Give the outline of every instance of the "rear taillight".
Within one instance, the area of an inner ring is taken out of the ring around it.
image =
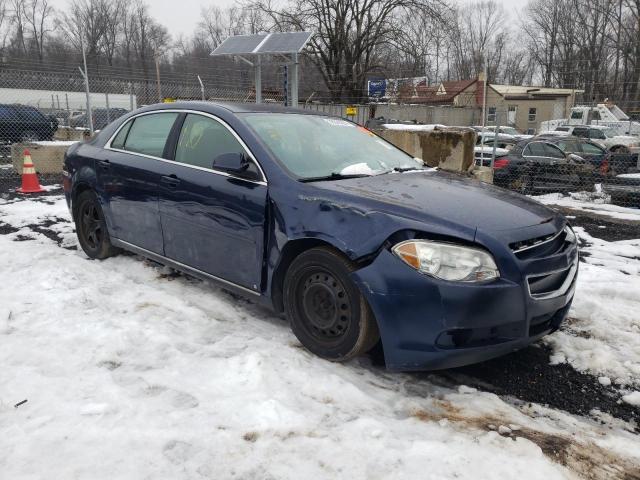
[[[507,167],[509,164],[509,160],[505,158],[499,158],[494,160],[494,169],[501,169]]]
[[[603,175],[607,175],[607,174],[609,170],[609,155],[605,156],[601,163],[600,168],[600,173]]]

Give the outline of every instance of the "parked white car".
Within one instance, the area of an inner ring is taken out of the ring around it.
[[[524,140],[529,139],[533,137],[532,135],[521,134],[518,130],[513,127],[507,126],[502,126],[498,128],[498,134],[502,136],[507,135],[512,137],[517,140]],[[483,127],[479,126],[475,126],[471,128],[473,128],[480,133],[486,134],[488,133],[495,134],[496,126],[487,126]]]
[[[556,128],[555,132],[546,132],[545,135],[557,133],[561,135],[570,135],[591,140],[612,152],[621,153],[640,153],[640,138],[635,136],[619,135],[615,135],[615,132],[609,127],[598,125],[582,125],[578,126],[568,125],[563,125]]]
[[[474,149],[474,156],[475,164],[479,166],[483,166],[487,167],[491,166],[491,162],[494,152],[493,146],[489,146],[485,144],[484,146],[476,146]],[[495,151],[496,158],[509,154],[509,150],[504,148],[496,148]]]

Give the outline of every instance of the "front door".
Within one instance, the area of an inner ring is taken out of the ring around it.
[[[104,149],[97,161],[98,193],[100,194],[111,234],[116,238],[161,255],[163,254],[163,240],[158,205],[159,185],[161,177],[167,173],[171,163],[163,160],[165,147],[172,127],[178,117],[177,113],[166,112],[139,116],[130,121],[121,129],[113,140],[109,149]]]
[[[211,117],[197,114],[188,114],[185,118],[177,143],[171,172],[161,178],[159,204],[163,235],[165,256],[173,260],[211,275],[255,291],[259,290],[263,260],[263,249],[267,187],[265,181],[252,181],[235,177],[212,169],[214,159],[224,153],[248,153],[228,127]],[[257,165],[252,161],[251,168],[259,172]]]

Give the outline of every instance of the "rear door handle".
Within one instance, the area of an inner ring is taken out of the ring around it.
[[[161,183],[167,185],[169,189],[170,188],[175,188],[180,184],[180,180],[178,179],[176,175],[172,174],[172,175],[165,176],[161,176]]]
[[[102,170],[107,170],[110,168],[110,164],[109,160],[100,160],[99,159],[98,164]]]

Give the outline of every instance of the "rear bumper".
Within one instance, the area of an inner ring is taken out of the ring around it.
[[[376,317],[381,335],[387,367],[393,370],[433,370],[458,367],[491,359],[520,349],[557,329],[567,316],[574,294],[577,275],[577,251],[571,261],[570,280],[555,294],[542,298],[534,298],[529,292],[527,281],[515,282],[503,278],[487,284],[475,285],[445,282],[420,274],[400,261],[391,253],[384,249],[372,264],[351,274],[367,299]]]

